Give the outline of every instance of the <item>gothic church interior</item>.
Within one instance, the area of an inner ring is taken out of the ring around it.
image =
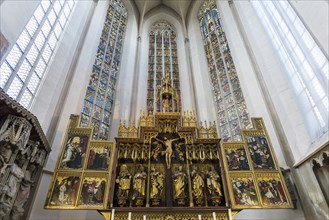
[[[242,140],[241,130],[253,128],[251,118],[262,117],[280,166],[289,185],[289,192],[294,204],[294,209],[246,209],[239,212],[233,219],[329,219],[329,192],[326,187],[329,182],[329,106],[328,93],[329,71],[328,57],[329,51],[329,4],[326,0],[308,1],[297,0],[277,1],[195,0],[54,0],[19,1],[0,0],[0,66],[0,86],[2,90],[36,116],[49,143],[51,150],[37,186],[26,215],[30,220],[45,219],[102,219],[101,214],[93,210],[45,210],[44,206],[71,114],[81,115],[80,126],[95,126],[93,136],[94,140],[113,140],[118,137],[119,127],[122,121],[136,123],[144,112],[178,112],[193,111],[200,124],[212,121],[222,142],[237,142]],[[166,95],[157,100],[157,88],[167,77],[175,91],[172,95],[176,101],[168,103]]]

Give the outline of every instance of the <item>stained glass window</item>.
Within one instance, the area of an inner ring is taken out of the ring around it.
[[[178,102],[174,103],[172,111],[176,112],[181,110],[179,73],[177,53],[176,32],[171,24],[166,21],[162,20],[155,23],[152,27],[149,33],[149,41],[148,82],[147,105],[147,110],[150,112],[161,112],[161,102],[159,98],[159,89],[161,86],[166,73],[169,73],[169,78],[174,89],[176,89],[178,97]]]
[[[241,129],[247,129],[252,127],[251,122],[245,101],[230,50],[222,25],[220,14],[217,8],[215,1],[211,0],[206,0],[199,10],[199,20],[204,47],[208,63],[208,68],[213,89],[213,95],[217,110],[217,115],[219,127],[219,132],[223,141],[241,141]]]
[[[95,63],[94,63],[82,110],[81,119],[81,126],[93,126],[94,128],[93,138],[96,139],[108,140],[109,138],[113,108],[116,85],[120,64],[124,37],[127,20],[127,11],[121,0],[110,0],[109,6],[106,17],[96,55]]]
[[[286,76],[294,92],[299,104],[300,109],[303,115],[310,137],[314,140],[328,131],[329,118],[328,114],[329,110],[328,90],[329,70],[328,59],[319,47],[288,1],[251,1],[256,13],[260,18],[283,64],[286,69]]]
[[[75,4],[75,0],[66,0],[61,2],[54,0],[42,0],[20,35],[16,42],[2,63],[0,69],[0,87],[9,95],[25,107],[29,108],[36,94],[42,80],[44,73],[57,44],[60,36],[71,13]],[[62,26],[58,26],[61,22]]]

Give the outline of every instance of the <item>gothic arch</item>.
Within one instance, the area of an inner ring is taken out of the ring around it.
[[[148,57],[148,49],[149,51],[148,38],[149,31],[155,22],[162,20],[165,20],[172,25],[176,32],[177,52],[181,86],[182,91],[181,92],[183,102],[182,103],[182,109],[193,109],[190,94],[191,94],[190,89],[188,75],[187,57],[186,50],[184,29],[182,20],[178,14],[172,9],[164,5],[160,5],[147,12],[143,21],[141,35],[141,48],[140,52],[138,56],[143,57]],[[140,63],[139,72],[139,82],[138,89],[139,97],[137,105],[137,110],[142,109],[146,109],[146,105],[145,101],[147,96],[147,92],[145,88],[147,88],[147,80],[148,64],[146,59],[142,59]]]

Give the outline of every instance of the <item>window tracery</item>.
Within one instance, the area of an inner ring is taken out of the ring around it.
[[[35,11],[10,51],[2,63],[0,69],[1,73],[0,82],[0,87],[11,97],[16,100],[25,107],[29,108],[36,94],[44,76],[54,51],[59,40],[59,38],[65,27],[75,5],[75,0],[70,0],[58,1],[52,0],[42,0]]]
[[[172,26],[167,21],[161,20],[163,21],[159,21],[153,25],[149,33],[149,41],[148,82],[147,105],[147,110],[150,112],[161,112],[162,106],[160,95],[160,88],[164,82],[163,78],[168,74],[170,82],[173,87],[177,92],[178,100],[177,102],[173,102],[172,111],[181,111],[179,72],[178,65],[176,36],[176,32]]]
[[[244,97],[240,85],[236,70],[222,25],[220,15],[214,0],[208,0],[200,7],[198,17],[207,60],[208,62],[208,68],[213,89],[214,100],[216,105],[219,128],[219,132],[223,141],[241,141],[241,129],[248,129],[252,127],[251,121],[249,115]]]
[[[115,94],[116,85],[120,66],[123,42],[127,20],[127,11],[121,0],[111,0],[109,6],[106,17],[94,64],[83,105],[81,117],[81,126],[88,126],[92,125],[94,128],[93,138],[107,140],[109,137]]]

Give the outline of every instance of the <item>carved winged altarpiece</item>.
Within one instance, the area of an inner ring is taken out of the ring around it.
[[[138,126],[130,123],[120,122],[118,136],[115,141],[92,140],[92,128],[79,127],[79,116],[72,115],[47,198],[45,209],[90,209],[97,210],[104,215],[106,219],[144,219],[174,220],[183,219],[230,219],[240,210],[246,208],[291,208],[292,204],[284,182],[270,141],[261,118],[253,119],[254,130],[243,130],[243,141],[234,143],[221,143],[216,130],[215,123],[205,124],[198,124],[194,112],[157,112],[153,114],[142,112],[140,117]]]
[[[204,219],[225,220],[231,219],[240,210],[246,208],[291,208],[292,204],[284,182],[270,141],[261,118],[253,119],[254,129],[242,131],[243,141],[238,143],[221,143],[217,133],[215,122],[211,123],[198,123],[195,113],[189,111],[182,113],[180,101],[179,90],[173,87],[168,70],[158,86],[155,98],[155,105],[149,105],[147,112],[141,112],[137,127],[134,123],[120,122],[117,139],[113,141],[92,140],[93,127],[79,127],[80,117],[76,115],[72,115],[58,160],[56,168],[46,201],[45,208],[50,209],[89,209],[98,210],[106,219],[127,220],[173,220]]]

